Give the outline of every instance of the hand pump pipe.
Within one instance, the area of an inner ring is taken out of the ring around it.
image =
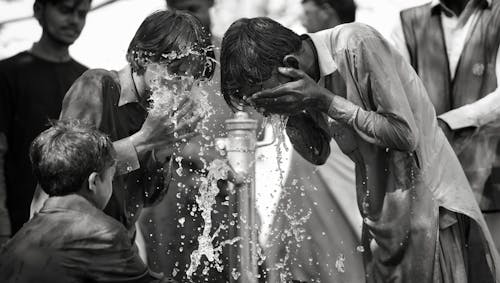
[[[229,228],[230,234],[230,238],[239,238],[239,241],[230,247],[229,255],[230,277],[229,279],[231,283],[258,283],[258,256],[257,252],[258,246],[258,230],[256,206],[255,175],[255,151],[257,147],[268,145],[274,142],[274,134],[272,141],[258,142],[256,137],[257,121],[250,118],[248,113],[241,111],[235,113],[233,118],[225,121],[225,125],[228,137],[217,140],[217,147],[225,153],[229,162],[236,174],[237,174],[246,181],[241,184],[236,184],[229,194],[230,219],[233,224]]]

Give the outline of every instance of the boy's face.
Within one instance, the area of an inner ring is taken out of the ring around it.
[[[159,83],[161,86],[171,90],[190,91],[196,80],[198,80],[202,75],[205,64],[198,56],[188,55],[189,56],[174,60],[170,63],[151,63],[146,66],[146,70],[144,74],[144,78],[147,88],[151,89],[154,85]]]
[[[100,209],[104,209],[108,202],[111,196],[112,192],[112,182],[115,174],[116,168],[116,164],[113,165],[105,169],[104,172],[97,175],[95,184],[96,184],[95,202]]]
[[[70,45],[74,43],[79,36],[85,24],[87,14],[90,9],[90,0],[64,0],[53,3],[49,2],[40,6],[40,9],[35,9],[35,16],[39,21],[45,33],[52,39],[64,45]]]

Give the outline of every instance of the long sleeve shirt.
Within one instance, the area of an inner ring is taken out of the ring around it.
[[[433,106],[421,81],[408,62],[378,33],[371,28],[361,24],[346,24],[335,28],[310,35],[318,54],[319,69],[324,85],[334,96],[328,115],[326,131],[335,139],[342,151],[354,161],[356,174],[356,190],[359,209],[363,218],[363,233],[362,240],[364,248],[365,268],[370,282],[434,282],[439,276],[439,259],[439,249],[436,243],[444,239],[439,239],[440,208],[466,215],[481,227],[487,249],[486,255],[492,264],[491,270],[499,279],[498,267],[499,259],[491,237],[456,155],[438,126]],[[308,139],[309,135],[303,135],[303,139]],[[319,114],[315,119],[320,120]]]
[[[467,104],[458,108],[449,111],[442,114],[438,117],[447,123],[452,130],[457,130],[470,127],[480,128],[485,126],[491,134],[495,134],[498,130],[500,126],[500,87],[500,47],[496,57],[495,67],[497,80],[497,89],[471,104]],[[453,79],[467,36],[478,17],[479,11],[472,6],[474,1],[469,1],[469,5],[460,17],[449,11],[440,14],[450,71],[451,78]],[[393,30],[390,38],[391,42],[407,61],[410,62],[410,55],[407,48],[402,26],[399,20]],[[439,0],[433,0],[431,6],[441,5]],[[443,5],[444,9],[448,9]]]

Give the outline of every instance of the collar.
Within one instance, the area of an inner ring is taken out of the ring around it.
[[[65,210],[81,212],[82,213],[89,213],[92,211],[99,209],[86,199],[78,194],[70,194],[63,196],[57,196],[49,197],[45,202],[40,212],[49,212]]]
[[[331,51],[333,50],[331,46],[332,44],[330,36],[332,30],[328,29],[315,33],[307,33],[306,35],[312,40],[313,44],[316,49],[318,57],[318,62],[320,73],[320,77],[324,77],[329,75],[333,73],[338,69],[337,65],[334,60]]]
[[[136,88],[132,79],[132,72],[131,67],[128,65],[122,69],[118,74],[118,79],[120,83],[121,87],[120,92],[120,97],[118,103],[118,107],[122,106],[126,104],[135,102],[139,102],[136,92]]]

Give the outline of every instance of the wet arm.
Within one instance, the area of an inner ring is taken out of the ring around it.
[[[352,126],[361,138],[376,145],[402,151],[414,151],[417,144],[418,133],[411,109],[398,73],[394,60],[402,60],[402,56],[394,56],[393,49],[389,48],[388,43],[376,36],[371,36],[361,42],[356,50],[353,50],[348,59],[353,76],[354,83],[358,88],[359,94],[366,101],[373,101],[371,109],[365,109],[339,96],[329,93],[329,99],[322,105],[331,105],[326,112],[332,118]]]
[[[103,102],[102,83],[99,77],[85,74],[77,80],[66,94],[63,103],[60,119],[77,119],[85,121],[100,128],[101,124],[103,107]],[[140,167],[137,147],[135,145],[132,136],[112,142],[117,153],[117,175],[125,174],[138,169]]]

